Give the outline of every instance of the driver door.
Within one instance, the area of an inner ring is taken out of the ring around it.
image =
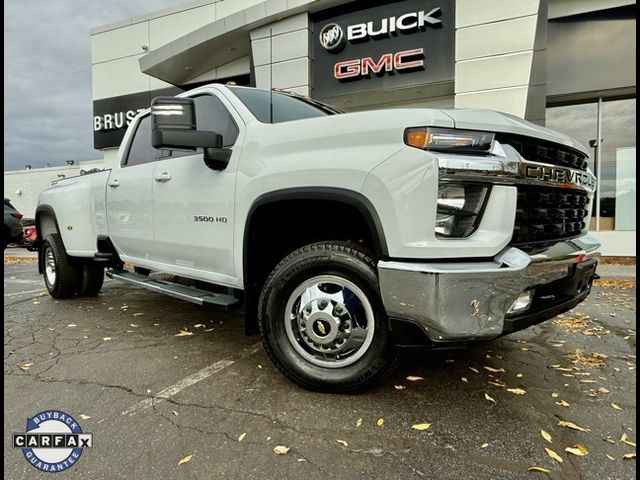
[[[194,97],[197,129],[217,132],[223,136],[223,147],[232,151],[229,163],[224,170],[213,170],[205,165],[201,150],[196,153],[176,150],[161,150],[160,159],[155,163],[152,184],[154,241],[152,255],[154,261],[170,266],[167,270],[174,271],[183,275],[228,285],[236,284],[233,260],[233,240],[235,180],[240,152],[239,125],[243,125],[239,116],[234,117],[231,107],[224,98],[211,94]]]

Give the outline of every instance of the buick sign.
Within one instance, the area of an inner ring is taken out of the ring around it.
[[[323,47],[324,48],[329,51],[336,51],[340,49],[345,45],[346,41],[344,32],[340,26],[334,23],[330,23],[323,28],[320,33],[320,42]]]

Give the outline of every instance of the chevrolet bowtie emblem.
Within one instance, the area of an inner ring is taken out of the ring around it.
[[[326,334],[325,327],[322,322],[318,321],[317,323],[317,327],[321,334],[324,335]]]

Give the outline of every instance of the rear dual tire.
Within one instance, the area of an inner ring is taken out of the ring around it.
[[[61,299],[73,298],[75,295],[86,296],[96,295],[102,287],[104,279],[104,267],[94,263],[81,264],[73,262],[67,254],[59,234],[49,234],[44,239],[41,252],[43,264],[45,285],[52,298]]]

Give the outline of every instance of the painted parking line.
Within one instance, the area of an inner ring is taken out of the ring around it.
[[[134,415],[143,411],[152,406],[177,394],[183,390],[215,374],[232,365],[237,361],[248,357],[257,352],[262,348],[260,343],[258,342],[242,350],[234,359],[223,359],[190,375],[170,386],[162,390],[152,397],[141,401],[123,411],[121,415]]]
[[[42,289],[37,289],[33,290],[30,290],[18,292],[9,293],[5,293],[3,297],[9,297],[21,295],[28,295],[36,293],[43,293],[47,292],[46,290]]]

